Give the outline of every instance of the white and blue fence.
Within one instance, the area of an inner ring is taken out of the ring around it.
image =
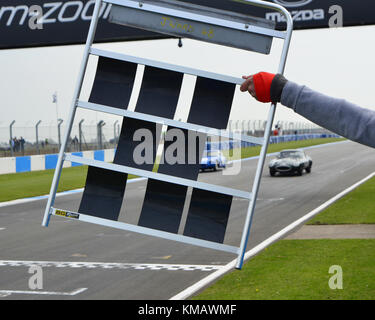
[[[14,157],[0,158],[0,174],[24,172],[46,170],[51,169],[55,169],[57,162],[58,154],[49,154],[45,155],[40,155],[26,156]],[[73,152],[70,154],[77,156],[81,156],[86,158],[109,162],[113,161],[115,149],[107,149],[105,150],[86,151],[80,152]],[[80,164],[68,161],[64,161],[64,167],[72,167],[82,165]]]
[[[55,169],[57,162],[58,154],[48,154],[46,155],[41,155],[25,156],[0,158],[0,174],[25,172]],[[276,143],[314,139],[321,138],[339,138],[340,136],[333,134],[300,134],[298,135],[294,135],[272,136],[270,142],[271,144]],[[72,155],[85,157],[85,158],[108,162],[112,162],[114,158],[115,149],[107,149],[105,150],[86,151],[78,152],[71,152]],[[248,147],[255,146],[255,144],[243,141],[229,141],[213,142],[207,143],[207,149],[212,150],[216,149],[223,150],[233,149],[241,147],[243,148]],[[64,163],[64,167],[74,167],[82,164],[66,161]]]

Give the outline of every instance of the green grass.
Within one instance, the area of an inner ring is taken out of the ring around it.
[[[0,202],[29,197],[44,195],[49,193],[50,188],[54,172],[54,170],[46,170],[42,171],[38,171],[0,175]],[[64,168],[59,185],[58,192],[76,189],[84,187],[87,171],[87,166],[76,166],[78,167]],[[316,139],[294,142],[283,143],[270,145],[268,152],[276,152],[288,148],[298,148],[337,141],[342,140],[343,139],[333,139],[327,138],[325,139]],[[241,157],[249,157],[259,155],[260,149],[259,147],[243,148]],[[134,176],[130,176],[132,179]]]
[[[216,283],[193,298],[195,300],[230,300],[234,299],[239,300],[283,300],[287,299],[296,300],[300,299],[309,300],[358,300],[375,299],[375,270],[374,266],[375,256],[375,239],[326,240],[282,240],[272,245],[245,264],[242,271],[234,271],[220,279]],[[331,290],[328,285],[329,278],[334,275],[328,272],[331,265],[338,265],[342,267],[343,273],[343,289]]]
[[[0,201],[7,201],[20,198],[36,196],[47,194],[49,193],[50,188],[54,172],[54,170],[45,170],[43,171],[39,171],[20,173],[0,175]],[[78,167],[64,168],[62,174],[58,189],[59,192],[83,187],[86,178],[87,170],[87,166],[76,166]]]
[[[29,197],[44,195],[49,193],[54,172],[52,168],[51,170],[38,171],[21,173],[9,174],[0,175],[0,202]],[[78,167],[63,168],[60,182],[58,188],[58,192],[82,188],[85,184],[87,172],[87,166],[76,166]],[[133,178],[135,177],[129,174],[129,178]]]
[[[374,199],[375,191],[375,178],[373,178],[368,181],[357,188],[332,205],[324,211],[316,216],[307,223],[313,225],[326,224],[375,224],[375,203]]]

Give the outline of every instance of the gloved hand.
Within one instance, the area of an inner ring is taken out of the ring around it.
[[[256,74],[242,77],[246,81],[241,85],[240,90],[243,92],[247,91],[256,99],[261,102],[267,103],[268,102],[274,102],[272,103],[280,102],[283,89],[288,80],[280,74],[273,74],[265,72],[261,72]]]

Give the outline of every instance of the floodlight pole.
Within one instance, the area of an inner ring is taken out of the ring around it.
[[[61,125],[63,122],[63,120],[62,119],[58,119],[58,140],[59,148],[61,148]]]
[[[35,127],[36,133],[36,141],[37,153],[40,154],[39,144],[38,129],[39,126],[42,121],[40,120],[39,120],[36,125]]]
[[[116,144],[117,138],[117,133],[116,126],[118,122],[118,121],[117,119],[114,123],[114,140]]]
[[[233,124],[233,120],[229,120],[228,125],[228,130],[231,131],[232,131]]]
[[[82,151],[82,124],[84,121],[84,119],[81,119],[79,123],[79,150]]]
[[[102,120],[100,120],[97,125],[97,137],[98,149],[101,150],[103,149],[102,136],[103,138],[102,132],[102,128],[105,124],[106,123]]]
[[[14,120],[13,120],[10,125],[9,127],[10,133],[10,144],[11,154],[12,158],[14,156],[14,152],[12,143],[13,139],[13,134],[12,130],[13,126],[16,121]]]
[[[245,126],[246,120],[242,120],[242,134],[244,134],[245,130]]]

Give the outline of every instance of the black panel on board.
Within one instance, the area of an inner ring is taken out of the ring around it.
[[[108,170],[106,169],[89,166],[86,180],[86,184],[80,204],[79,211],[81,213],[106,219],[117,220],[120,212],[126,185],[127,174]]]
[[[137,68],[137,64],[103,57],[99,57],[97,69],[89,101],[90,102],[104,105],[123,109],[127,109],[130,98],[132,92]]]
[[[187,122],[204,126],[220,129],[226,129],[228,122],[234,95],[236,85],[225,82],[201,77],[197,77],[194,94],[190,111]]]
[[[223,243],[232,201],[232,196],[212,192],[198,189],[193,189],[192,196],[184,231],[184,235],[205,240],[216,242]]]
[[[200,165],[200,161],[205,147],[206,139],[206,134],[205,134],[169,126],[165,134],[165,139],[161,162],[159,166],[158,172],[161,173],[187,179],[196,180],[198,177]]]
[[[123,117],[123,120],[121,132],[117,148],[114,159],[114,163],[144,170],[152,171],[155,161],[157,149],[160,140],[161,130],[161,125],[141,120]]]
[[[149,179],[141,215],[137,225],[168,232],[177,233],[179,227],[184,205],[187,187],[157,180]]]
[[[149,66],[145,66],[145,68],[142,83],[135,111],[138,112],[166,118],[173,119],[176,109],[180,93],[183,78],[183,74],[181,73]]]

